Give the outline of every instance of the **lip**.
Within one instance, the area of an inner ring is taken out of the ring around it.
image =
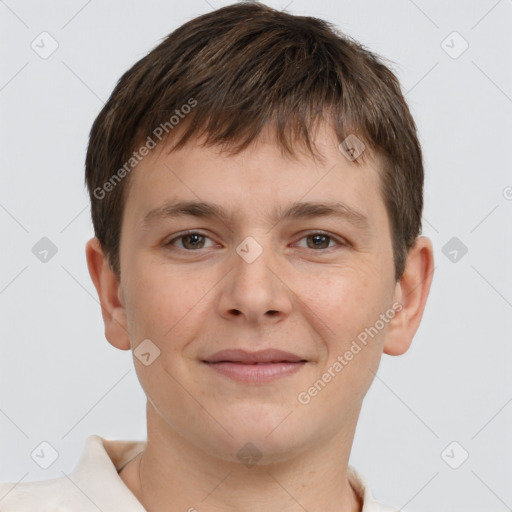
[[[300,370],[308,361],[295,354],[275,349],[270,349],[254,352],[238,349],[229,349],[217,352],[202,362],[213,370],[236,381],[251,384],[264,384],[293,374]]]
[[[276,349],[269,349],[251,352],[241,349],[226,349],[215,353],[204,361],[210,363],[226,362],[247,364],[266,363],[273,363],[288,362],[295,363],[306,360],[301,357],[292,353],[283,351]]]

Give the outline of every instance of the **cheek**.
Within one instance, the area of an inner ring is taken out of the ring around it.
[[[179,268],[158,264],[142,263],[133,267],[128,287],[129,303],[127,303],[127,313],[131,327],[130,335],[136,343],[145,338],[153,339],[162,350],[177,349],[177,341],[185,336],[184,329],[201,324],[192,320],[201,312],[214,282],[198,277],[198,273]]]
[[[359,269],[338,269],[337,273],[323,276],[319,275],[313,280],[310,275],[306,280],[301,299],[307,305],[303,313],[308,315],[310,324],[318,336],[318,350],[322,360],[319,371],[329,367],[340,356],[347,354],[348,363],[343,372],[346,375],[351,374],[351,378],[343,384],[350,386],[361,380],[371,380],[372,376],[369,369],[377,369],[385,333],[385,328],[376,333],[372,328],[379,319],[389,306],[386,301],[386,284],[379,276],[379,272]],[[338,382],[346,380],[342,378]]]
[[[135,266],[130,269],[129,281],[126,287],[128,292],[127,312],[130,328],[130,336],[136,344],[143,338],[160,338],[172,325],[175,316],[179,314],[175,303],[176,291],[180,284],[168,277],[164,279],[161,274],[151,267],[142,268],[142,264],[140,267]]]
[[[377,314],[382,302],[382,285],[372,272],[365,272],[360,269],[347,268],[343,269],[334,269],[328,273],[316,275],[313,279],[310,274],[303,279],[302,295],[300,298],[326,323],[326,327],[331,327],[335,334],[343,333],[345,335],[356,334],[353,329],[370,320]]]
[[[356,271],[316,281],[317,285],[311,288],[308,306],[315,314],[311,316],[311,322],[315,322],[313,328],[320,337],[318,349],[322,356],[316,371],[316,379],[328,383],[322,392],[323,398],[317,402],[331,403],[336,411],[353,411],[367,392],[380,362],[385,329],[377,333],[369,330],[386,310],[384,287],[371,273],[365,274]]]

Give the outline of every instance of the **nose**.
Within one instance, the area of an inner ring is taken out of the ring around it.
[[[220,295],[217,305],[220,315],[232,321],[235,317],[240,322],[256,323],[268,321],[279,322],[290,314],[293,302],[292,298],[293,293],[286,281],[282,265],[269,248],[263,248],[261,241],[256,243],[254,238],[248,237],[248,243],[243,243],[234,251],[230,260],[231,268],[221,283]]]

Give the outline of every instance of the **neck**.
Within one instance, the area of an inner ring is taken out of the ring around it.
[[[148,439],[145,450],[123,468],[119,475],[148,512],[200,511],[219,512],[233,511],[258,512],[263,509],[267,512],[280,512],[285,509],[330,512],[361,512],[362,504],[347,479],[347,467],[356,421],[349,432],[341,433],[339,437],[302,454],[279,463],[262,465],[258,464],[248,467],[244,464],[227,461],[211,455],[193,445],[169,427],[148,401]]]

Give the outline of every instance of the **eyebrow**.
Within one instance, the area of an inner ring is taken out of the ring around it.
[[[345,220],[362,230],[370,230],[369,219],[362,213],[342,202],[336,202],[295,202],[285,209],[277,209],[272,212],[271,220],[276,223],[282,220],[295,219],[302,219],[318,217],[337,217]],[[170,219],[185,216],[191,216],[201,218],[215,218],[226,224],[233,218],[222,206],[213,203],[197,201],[169,201],[151,210],[145,215],[140,225],[142,229],[146,229],[159,220]]]

